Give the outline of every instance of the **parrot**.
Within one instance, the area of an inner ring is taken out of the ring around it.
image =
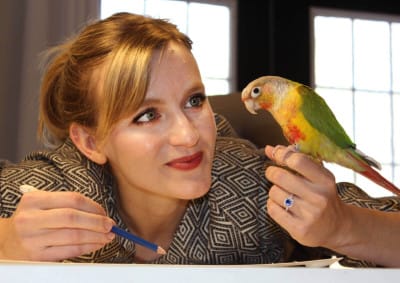
[[[382,176],[375,168],[381,170],[381,164],[358,149],[354,143],[337,120],[336,117],[323,98],[308,86],[279,76],[262,76],[250,82],[242,91],[241,99],[248,111],[253,114],[257,114],[257,110],[262,109],[269,112],[280,126],[285,137],[294,149],[310,156],[315,160],[335,163],[339,165],[350,169],[362,175],[396,195],[400,195],[400,189]]]

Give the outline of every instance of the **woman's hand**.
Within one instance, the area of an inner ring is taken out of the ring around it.
[[[361,259],[385,266],[400,267],[400,246],[399,242],[400,228],[400,214],[396,212],[387,212],[344,204],[338,195],[333,174],[308,156],[298,152],[291,147],[279,146],[275,147],[267,146],[265,150],[267,156],[278,164],[286,166],[289,170],[275,166],[268,167],[265,174],[268,179],[274,184],[270,190],[267,205],[268,212],[273,219],[289,232],[292,237],[302,244],[308,246],[322,246],[356,259]],[[291,207],[286,208],[284,200],[292,195],[294,201]]]
[[[274,185],[270,189],[267,205],[268,212],[273,219],[289,232],[292,237],[304,245],[309,246],[324,246],[330,248],[335,248],[344,244],[345,237],[338,236],[346,232],[346,221],[347,207],[340,199],[337,193],[335,179],[332,173],[310,157],[296,151],[291,147],[278,146],[276,147],[267,146],[265,150],[267,156],[278,164],[286,166],[293,171],[274,166],[267,167],[266,176]],[[284,201],[293,194],[293,205],[286,209]]]
[[[114,222],[106,216],[104,209],[96,202],[76,192],[54,192],[37,191],[24,194],[17,208],[12,217],[0,219],[0,259],[23,260],[56,261],[78,256],[97,250],[112,240],[115,236],[110,231]]]

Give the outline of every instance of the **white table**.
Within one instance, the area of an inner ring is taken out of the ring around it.
[[[221,283],[238,282],[252,283],[265,282],[283,283],[288,282],[292,283],[297,282],[317,283],[358,282],[366,283],[371,282],[400,282],[400,269],[342,269],[320,268],[290,267],[270,267],[253,265],[235,266],[205,266],[165,265],[113,264],[62,264],[40,263],[4,263],[0,264],[0,282],[9,283],[18,282],[25,283],[34,282],[43,283],[50,282],[61,283],[72,282],[77,283],[81,282],[88,283],[92,282],[99,283],[142,282],[207,283],[217,282]]]

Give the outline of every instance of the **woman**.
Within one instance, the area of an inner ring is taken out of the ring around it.
[[[249,142],[229,137],[217,137],[213,112],[206,98],[198,67],[191,53],[191,40],[166,21],[122,13],[87,26],[77,37],[55,49],[42,82],[39,132],[46,144],[53,146],[52,150],[32,153],[20,164],[5,164],[0,173],[1,202],[0,237],[0,258],[31,260],[113,262],[132,262],[209,264],[266,263],[308,258],[319,258],[337,253],[383,265],[400,265],[398,233],[399,214],[361,208],[346,204],[357,194],[359,206],[372,205],[395,211],[399,210],[399,199],[373,200],[350,184],[336,185],[331,173],[305,156],[284,147],[266,148],[266,156],[280,164],[284,164],[294,171],[267,165],[266,159]],[[110,230],[114,224],[167,249],[166,255],[160,255],[114,235]],[[31,185],[41,190],[21,195],[20,185]],[[216,116],[220,133],[227,122]],[[379,238],[364,232],[379,228]],[[331,250],[305,248],[321,246]],[[264,179],[264,174],[274,185]]]

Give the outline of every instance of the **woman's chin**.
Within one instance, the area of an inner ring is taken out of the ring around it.
[[[209,192],[211,184],[211,182],[204,182],[206,183],[202,184],[197,183],[193,185],[193,183],[191,186],[181,187],[186,189],[185,190],[184,192],[181,192],[181,198],[184,199],[188,200],[200,198],[207,194]]]

